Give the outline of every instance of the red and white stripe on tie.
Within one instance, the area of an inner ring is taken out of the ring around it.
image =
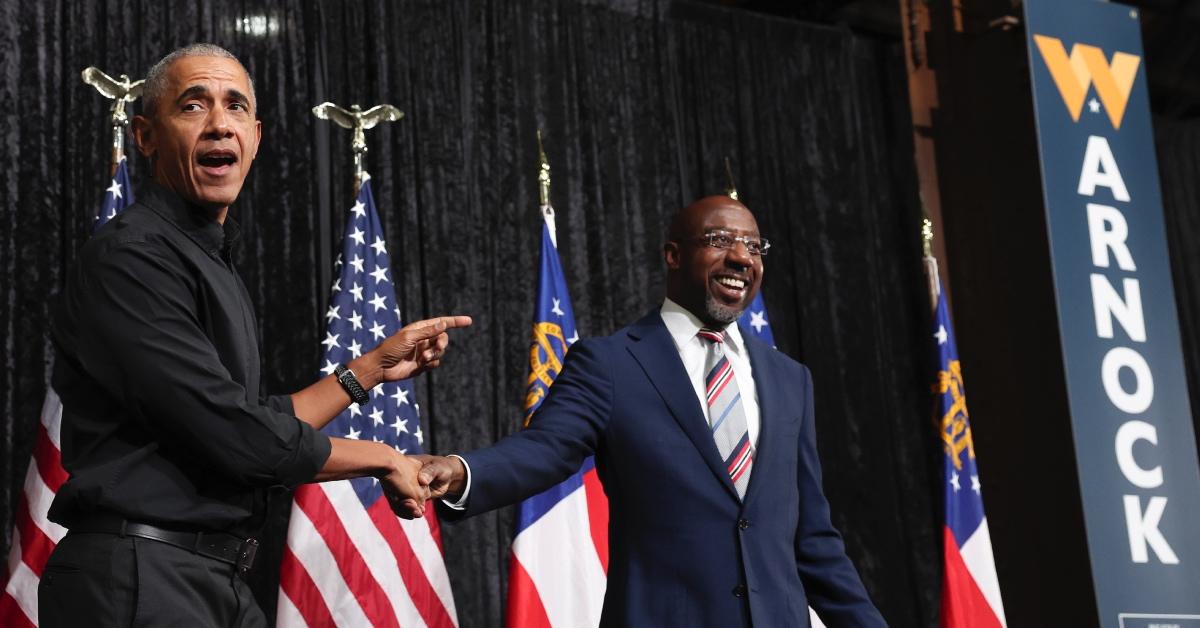
[[[703,327],[696,335],[706,342],[706,400],[709,423],[716,445],[739,496],[744,497],[753,463],[753,448],[750,443],[745,414],[733,368],[723,350],[724,332]]]
[[[739,444],[735,448],[735,452],[727,462],[727,468],[732,480],[736,485],[741,478],[750,468],[752,464],[753,452],[749,442],[748,432]]]
[[[722,359],[717,366],[717,372],[710,373],[706,385],[706,397],[707,403],[710,408],[714,405],[714,403],[734,376],[733,370],[727,359]]]

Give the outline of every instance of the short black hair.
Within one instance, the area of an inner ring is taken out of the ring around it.
[[[166,82],[166,71],[175,62],[181,59],[191,57],[217,57],[231,59],[237,62],[246,73],[250,88],[249,98],[256,104],[256,98],[253,81],[245,67],[237,57],[226,49],[211,43],[193,43],[175,50],[165,56],[153,65],[146,75],[142,96],[142,111],[144,116],[151,117],[157,113],[157,107],[167,87]]]

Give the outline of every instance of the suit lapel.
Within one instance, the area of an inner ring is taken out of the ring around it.
[[[708,467],[731,495],[737,500],[737,492],[721,459],[707,421],[702,412],[693,387],[687,376],[677,349],[658,311],[654,310],[630,327],[629,334],[632,340],[628,349],[668,407],[672,415],[700,453]]]
[[[771,357],[769,352],[774,350],[743,332],[742,337],[749,355],[760,415],[758,441],[755,451],[754,464],[744,500],[748,502],[756,496],[762,485],[772,476],[769,467],[779,455],[778,450],[789,445],[780,441],[777,437],[780,421],[787,417],[782,396],[777,385],[772,380]]]

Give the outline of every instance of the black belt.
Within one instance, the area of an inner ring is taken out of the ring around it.
[[[163,543],[187,550],[199,555],[217,560],[235,566],[242,574],[252,569],[259,542],[254,538],[243,539],[227,533],[217,532],[186,532],[170,530],[147,524],[128,521],[118,517],[96,516],[70,526],[68,531],[76,533],[97,533],[139,537]]]

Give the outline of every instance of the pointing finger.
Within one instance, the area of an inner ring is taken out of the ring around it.
[[[469,316],[444,316],[416,322],[406,327],[403,331],[407,332],[414,341],[418,341],[436,337],[448,329],[468,327],[473,322]]]

